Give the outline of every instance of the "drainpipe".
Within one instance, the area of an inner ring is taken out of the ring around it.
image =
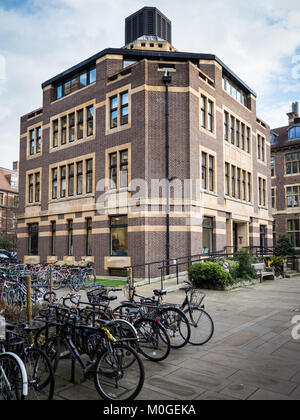
[[[172,80],[172,78],[167,70],[166,70],[163,77],[163,82],[166,86],[165,97],[165,122],[166,138],[165,142],[166,146],[166,190],[167,197],[166,212],[166,251],[167,269],[166,274],[169,275],[170,273],[169,265],[170,263],[170,188],[169,183],[170,179],[169,174],[169,85]]]

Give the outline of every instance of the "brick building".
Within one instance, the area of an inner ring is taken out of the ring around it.
[[[145,8],[126,19],[126,38],[129,43],[121,49],[108,48],[43,83],[43,107],[21,118],[20,160],[21,213],[18,223],[19,252],[26,262],[90,259],[94,261],[99,274],[107,274],[128,265],[215,251],[264,244],[272,245],[271,189],[269,172],[270,160],[269,127],[256,116],[256,94],[215,55],[178,52],[171,44],[171,22],[155,8]],[[161,180],[159,188],[153,180]],[[170,179],[170,187],[164,179]]]
[[[16,247],[17,237],[17,213],[19,197],[18,184],[18,162],[13,163],[13,170],[8,169],[0,168],[0,240],[8,241],[12,243],[14,247]]]
[[[300,128],[299,107],[298,103],[293,103],[292,111],[287,114],[289,123],[285,126],[271,130],[271,165],[272,187],[272,203],[274,222],[273,229],[274,241],[281,235],[288,236],[294,247],[300,248]]]

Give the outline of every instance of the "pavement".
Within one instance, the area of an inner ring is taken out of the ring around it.
[[[163,362],[155,363],[144,359],[146,378],[143,389],[137,399],[150,401],[175,400],[300,400],[300,340],[292,339],[292,331],[295,326],[292,322],[293,317],[298,316],[300,326],[300,277],[289,279],[281,279],[226,292],[220,291],[206,291],[205,307],[215,322],[215,334],[211,341],[202,347],[188,346],[178,350],[172,350],[168,358]],[[84,381],[81,369],[77,365],[76,374],[76,384],[70,384],[70,361],[64,361],[57,371],[55,400],[94,400],[99,398],[92,381]],[[184,292],[179,289],[168,294],[167,302],[180,303],[184,300]],[[151,291],[161,285],[144,286],[138,289],[139,293],[151,296]],[[120,294],[120,300],[124,299],[124,295]]]

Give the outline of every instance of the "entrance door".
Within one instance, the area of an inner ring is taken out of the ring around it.
[[[263,256],[264,254],[264,253],[266,246],[266,226],[261,225],[260,228],[260,242],[261,252]]]

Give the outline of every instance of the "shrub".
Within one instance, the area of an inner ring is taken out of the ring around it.
[[[282,257],[291,256],[295,254],[295,250],[290,241],[288,238],[282,235],[281,235],[278,240],[275,247],[275,251],[274,252],[275,256],[280,256]]]
[[[266,263],[269,269],[270,268],[274,268],[276,276],[283,275],[284,267],[284,262],[283,257],[277,256],[272,256],[274,257],[269,257],[266,259]]]
[[[189,269],[189,276],[191,280],[195,283],[196,287],[208,289],[220,289],[224,290],[228,286],[232,285],[233,281],[230,273],[226,272],[220,264],[211,262],[195,263]]]
[[[254,259],[253,257],[248,250],[243,249],[235,253],[234,259],[237,261],[238,264],[236,269],[236,273],[237,277],[242,279],[245,280],[253,279],[257,277],[256,271],[255,270],[252,265],[254,263]]]

